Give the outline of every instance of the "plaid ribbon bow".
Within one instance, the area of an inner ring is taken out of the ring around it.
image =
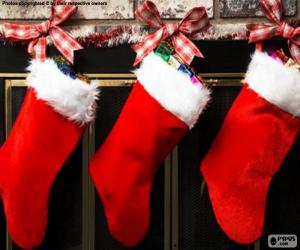
[[[194,45],[192,41],[188,39],[186,35],[192,35],[202,30],[203,30],[209,26],[209,20],[206,11],[204,7],[196,7],[190,10],[185,16],[179,23],[174,23],[164,24],[161,19],[160,14],[157,8],[153,2],[149,1],[145,1],[143,5],[138,8],[135,13],[138,18],[144,22],[158,30],[151,34],[145,37],[145,39],[140,43],[133,45],[132,48],[136,51],[137,55],[134,65],[139,64],[143,58],[156,48],[162,41],[168,38],[173,45],[176,52],[186,64],[190,64],[194,57],[194,56],[203,57],[203,56],[199,49]]]
[[[300,28],[295,28],[291,26],[282,18],[283,14],[283,9],[281,0],[260,0],[260,2],[262,9],[266,16],[273,24],[253,24],[247,25],[248,30],[250,30],[249,42],[259,42],[266,39],[269,39],[276,36],[281,36],[287,39],[290,53],[294,60],[298,63],[300,63],[300,51],[298,46],[300,45]]]
[[[26,40],[31,40],[28,47],[28,51],[32,56],[41,61],[44,61],[46,58],[46,48],[50,41],[49,37],[50,37],[54,45],[67,60],[73,63],[73,51],[83,48],[71,35],[57,26],[63,22],[70,17],[73,13],[77,11],[77,6],[64,4],[64,3],[68,3],[63,0],[56,0],[51,10],[51,15],[50,19],[46,21],[39,24],[26,25],[22,25],[10,23],[5,23],[4,26],[5,37],[14,39],[19,41]]]

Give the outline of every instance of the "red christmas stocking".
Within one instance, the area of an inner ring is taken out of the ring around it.
[[[189,77],[173,68],[152,53],[144,59],[141,66],[136,72],[138,79],[112,131],[93,159],[90,166],[90,173],[103,203],[110,231],[115,238],[127,246],[134,246],[144,238],[149,225],[149,197],[153,179],[158,168],[168,154],[189,129],[193,127],[209,99],[209,91],[203,85],[193,85]]]
[[[72,79],[62,73],[52,59],[48,59],[44,62],[33,61],[29,67],[30,72],[27,79],[28,90],[20,112],[10,134],[0,151],[0,192],[3,200],[9,233],[13,241],[23,248],[29,249],[37,247],[41,242],[45,233],[47,221],[48,199],[50,188],[61,167],[73,150],[81,136],[85,125],[93,119],[95,102],[97,94],[96,86],[88,84],[77,79]]]
[[[248,70],[243,88],[231,108],[209,152],[202,163],[201,170],[207,183],[209,193],[217,221],[228,236],[239,243],[252,243],[261,236],[263,230],[265,206],[268,188],[272,178],[279,168],[290,148],[299,134],[300,128],[300,74],[298,70],[291,69],[262,52],[255,52]]]

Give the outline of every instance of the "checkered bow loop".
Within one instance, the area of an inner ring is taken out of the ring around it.
[[[60,0],[56,0],[51,8],[51,15],[49,19],[39,24],[21,25],[20,24],[6,23],[4,25],[4,31],[5,37],[20,41],[30,40],[28,47],[28,52],[35,58],[43,62],[46,58],[46,46],[50,43],[50,38],[54,45],[66,59],[72,63],[74,62],[73,54],[74,50],[82,49],[82,47],[70,34],[59,27],[58,26],[70,17],[74,13],[77,11],[77,6],[66,4],[71,1]]]
[[[195,56],[204,58],[199,49],[194,45],[192,41],[187,38],[187,36],[195,34],[206,29],[209,25],[209,19],[205,7],[196,7],[190,10],[180,22],[164,24],[161,19],[160,14],[155,4],[150,1],[146,1],[134,12],[139,19],[158,30],[145,37],[143,41],[132,46],[137,54],[134,64],[135,65],[139,64],[143,59],[146,56],[157,47],[164,40],[168,39],[173,45],[176,52],[186,64],[190,64]]]

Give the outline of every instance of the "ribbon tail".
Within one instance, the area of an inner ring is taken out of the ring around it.
[[[256,31],[251,31],[249,35],[248,42],[249,43],[253,43],[258,42],[264,39],[262,37],[260,40],[256,33]]]
[[[195,56],[203,59],[205,58],[203,54],[200,50],[201,49],[199,49],[193,44],[191,45],[195,47],[195,52],[196,50]]]
[[[291,55],[296,62],[296,63],[300,64],[300,50],[299,46],[298,46],[292,42],[290,41],[289,40],[288,47],[289,45],[289,50]]]
[[[134,44],[131,46],[132,48],[136,53],[137,54],[134,62],[133,66],[137,66],[144,58],[145,57],[152,51],[150,50],[146,50],[148,49],[144,47],[144,43],[147,41],[143,41],[145,42],[142,42],[138,44]]]
[[[143,58],[136,58],[133,64],[133,66],[138,66],[136,65],[140,64],[140,62],[141,62]]]
[[[132,45],[133,50],[137,53],[136,60],[135,58],[134,66],[138,65],[143,59],[146,56],[152,51],[166,38],[164,35],[164,30],[162,29],[160,29],[155,32],[145,37],[143,41],[137,44]]]
[[[172,37],[172,41],[174,48],[176,52],[186,64],[191,64],[192,61],[195,56],[202,58],[204,58],[203,54],[201,52],[194,43],[187,38],[184,34],[180,33],[179,32],[176,36]]]
[[[140,43],[135,43],[137,44],[133,44],[132,43],[131,48],[136,52],[140,46]]]
[[[29,44],[28,49],[27,51],[36,59],[39,61],[43,61],[42,62],[46,60],[46,56],[47,38],[45,37],[40,37],[42,38],[32,40]]]
[[[264,24],[255,23],[253,24],[247,24],[246,27],[249,32],[248,42],[251,43],[259,41],[257,40],[255,39],[258,39],[257,32],[257,30],[259,34],[260,30],[262,30],[266,28],[267,26]]]
[[[59,51],[69,62],[73,64],[74,62],[74,50],[78,50],[83,48],[72,36],[65,31],[61,29],[58,27],[53,27],[49,32],[49,34],[52,40],[54,45]]]

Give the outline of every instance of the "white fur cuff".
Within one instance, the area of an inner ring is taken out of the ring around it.
[[[160,103],[165,109],[169,111],[192,128],[197,121],[199,116],[202,112],[210,98],[210,92],[207,88],[200,84],[196,85],[191,82],[189,76],[173,68],[152,52],[146,57],[144,59],[140,67],[135,72],[139,81],[150,95]]]
[[[298,117],[300,116],[300,71],[291,69],[285,66],[280,62],[273,59],[265,53],[260,52],[256,51],[254,55],[248,69],[245,80],[248,84],[250,89],[254,90],[256,93],[273,104],[295,116]]]
[[[88,84],[78,79],[72,79],[61,72],[54,61],[48,58],[45,62],[40,62],[36,60],[32,60],[28,68],[26,68],[30,71],[27,77],[27,85],[35,89],[38,99],[42,99],[46,102],[57,112],[68,119],[82,125],[91,122],[95,116],[96,101],[99,93],[95,84]]]

